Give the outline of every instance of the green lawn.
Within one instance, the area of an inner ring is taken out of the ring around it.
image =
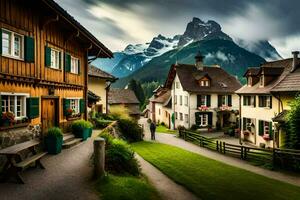
[[[159,200],[161,199],[157,192],[148,182],[144,177],[138,178],[140,177],[124,176],[118,176],[110,174],[108,176],[98,181],[96,187],[100,194],[101,199],[104,200]]]
[[[162,125],[158,125],[156,128],[156,132],[160,133],[175,134],[178,132],[175,130],[171,130],[166,127],[167,126]]]
[[[295,200],[300,199],[300,188],[292,185],[271,179],[265,177],[248,171],[231,166],[225,164],[179,148],[164,144],[147,142],[140,142],[138,143],[132,144],[133,149],[146,160],[151,163],[176,182],[184,186],[202,199],[205,200],[213,200],[217,199],[228,200],[261,200]]]

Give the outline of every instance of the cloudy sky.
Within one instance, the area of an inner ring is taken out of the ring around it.
[[[224,1],[216,0],[55,0],[89,30],[102,42],[113,51],[122,50],[129,44],[143,43],[151,41],[152,38],[160,34],[170,37],[184,32],[187,23],[194,17],[198,17],[205,21],[211,19],[216,21],[221,24],[224,32],[235,38],[240,38],[248,40],[269,40],[283,57],[290,57],[292,50],[300,50],[300,0],[228,0]]]

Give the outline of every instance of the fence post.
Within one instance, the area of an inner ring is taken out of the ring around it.
[[[247,158],[247,152],[250,151],[248,147],[248,150],[246,146],[244,149],[244,157],[243,157],[245,161]]]
[[[217,139],[216,144],[216,150],[219,151],[219,143]]]
[[[224,155],[226,152],[226,148],[225,144],[227,143],[223,142],[223,146],[224,152],[223,151]]]
[[[241,157],[242,161],[244,157],[244,148],[245,147],[241,146]]]
[[[277,166],[276,165],[276,151],[274,147],[273,149],[273,154],[272,155],[273,159],[272,157],[273,167]]]
[[[94,176],[97,178],[102,177],[105,173],[105,141],[103,138],[99,137],[97,137],[94,141]]]

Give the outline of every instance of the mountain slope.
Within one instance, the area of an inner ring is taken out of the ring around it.
[[[192,43],[182,48],[175,49],[168,52],[158,57],[154,58],[142,68],[136,71],[132,74],[127,77],[121,79],[114,84],[114,87],[124,87],[128,82],[130,80],[134,78],[144,83],[144,82],[159,81],[160,83],[164,83],[168,72],[171,65],[177,62],[180,63],[187,63],[191,64],[195,63],[194,57],[199,50],[205,56],[204,63],[208,65],[218,64],[228,72],[239,77],[242,81],[242,76],[246,69],[250,66],[257,66],[265,61],[263,58],[244,49],[237,45],[233,41],[227,40],[217,39],[215,40],[204,40]]]

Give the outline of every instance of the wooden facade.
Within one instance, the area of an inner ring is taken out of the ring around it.
[[[0,96],[18,94],[26,94],[26,98],[38,98],[38,115],[31,117],[30,122],[32,125],[41,124],[44,130],[52,126],[62,126],[69,120],[65,113],[64,99],[81,99],[85,101],[87,96],[88,58],[95,57],[112,57],[112,53],[73,18],[57,4],[52,0],[43,0],[39,1],[29,0],[0,0],[0,29],[1,36],[0,49]],[[13,45],[20,45],[21,53],[21,58],[7,55],[4,54],[6,42],[3,33],[7,31],[20,36],[21,42]],[[59,51],[59,67],[58,69],[47,66],[47,56],[54,60],[52,53],[46,52],[47,48]],[[66,66],[70,65],[70,58],[76,58],[77,63],[76,73],[68,71]],[[87,114],[86,105],[84,110],[80,110],[81,115],[76,118],[86,118]],[[5,101],[2,101],[0,112],[3,114]],[[32,59],[26,58],[31,55],[32,53]],[[27,112],[31,107],[27,105]],[[31,41],[31,44],[27,44],[27,41]]]

